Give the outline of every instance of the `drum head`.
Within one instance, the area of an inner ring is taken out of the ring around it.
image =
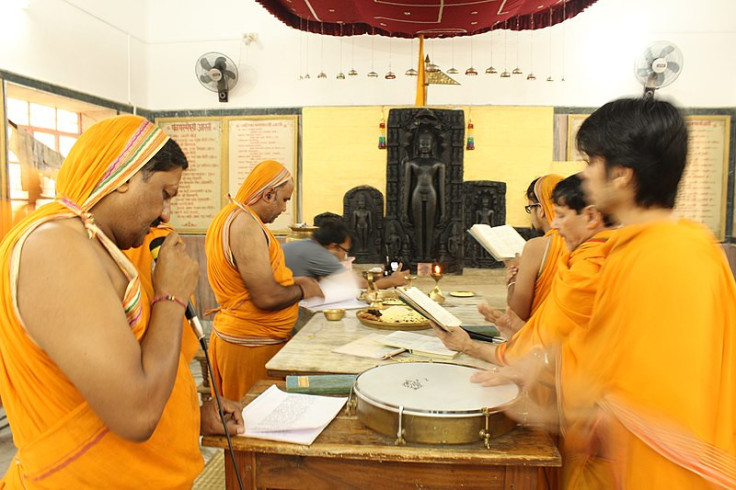
[[[416,363],[398,363],[380,366],[365,371],[356,378],[354,390],[357,396],[363,398],[374,405],[394,411],[401,405],[404,413],[429,414],[440,417],[444,415],[453,417],[477,415],[484,408],[501,409],[515,400],[519,393],[518,385],[511,383],[490,387],[484,387],[477,383],[471,383],[470,376],[478,369],[470,367],[452,364],[414,362]]]

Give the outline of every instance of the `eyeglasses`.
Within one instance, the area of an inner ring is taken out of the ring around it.
[[[532,204],[531,204],[524,206],[524,208],[527,214],[531,214],[532,207],[541,206],[541,204],[539,203],[534,203]]]
[[[346,254],[346,256],[349,255],[349,249],[347,249],[341,246],[340,244],[336,244],[336,246]]]

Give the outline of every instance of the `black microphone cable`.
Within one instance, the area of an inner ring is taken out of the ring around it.
[[[209,356],[207,343],[202,329],[198,319],[190,302],[188,302],[186,309],[186,317],[204,353],[211,387],[214,393],[218,411],[227,441],[233,467],[239,486],[240,490],[244,490],[244,486],[235,457],[230,434],[229,433],[220,395],[215,382]],[[151,241],[149,248],[153,257],[154,264],[158,257],[158,252],[166,237],[157,237]]]

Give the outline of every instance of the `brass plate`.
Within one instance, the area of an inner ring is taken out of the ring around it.
[[[385,330],[400,330],[407,331],[429,329],[430,325],[428,320],[424,320],[420,322],[412,323],[388,322],[377,321],[362,317],[368,310],[376,308],[364,308],[356,311],[356,316],[363,325],[373,328]]]
[[[472,291],[453,291],[449,293],[449,295],[455,297],[474,297],[475,293]]]

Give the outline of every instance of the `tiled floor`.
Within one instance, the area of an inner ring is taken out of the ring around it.
[[[497,307],[501,307],[505,305],[504,269],[465,269],[462,275],[446,275],[440,282],[441,289],[447,293],[457,289],[471,289],[479,295],[483,296],[488,303]],[[16,449],[13,443],[11,430],[7,427],[0,430],[0,471],[4,474],[16,453]],[[423,290],[429,291],[434,284],[433,279],[427,277],[415,279],[414,285]],[[190,366],[197,385],[202,381],[200,363],[194,360]],[[215,449],[202,447],[203,458],[208,461],[221,452]],[[0,415],[4,415],[4,409],[0,408]],[[213,486],[206,486],[206,488],[217,488]]]

